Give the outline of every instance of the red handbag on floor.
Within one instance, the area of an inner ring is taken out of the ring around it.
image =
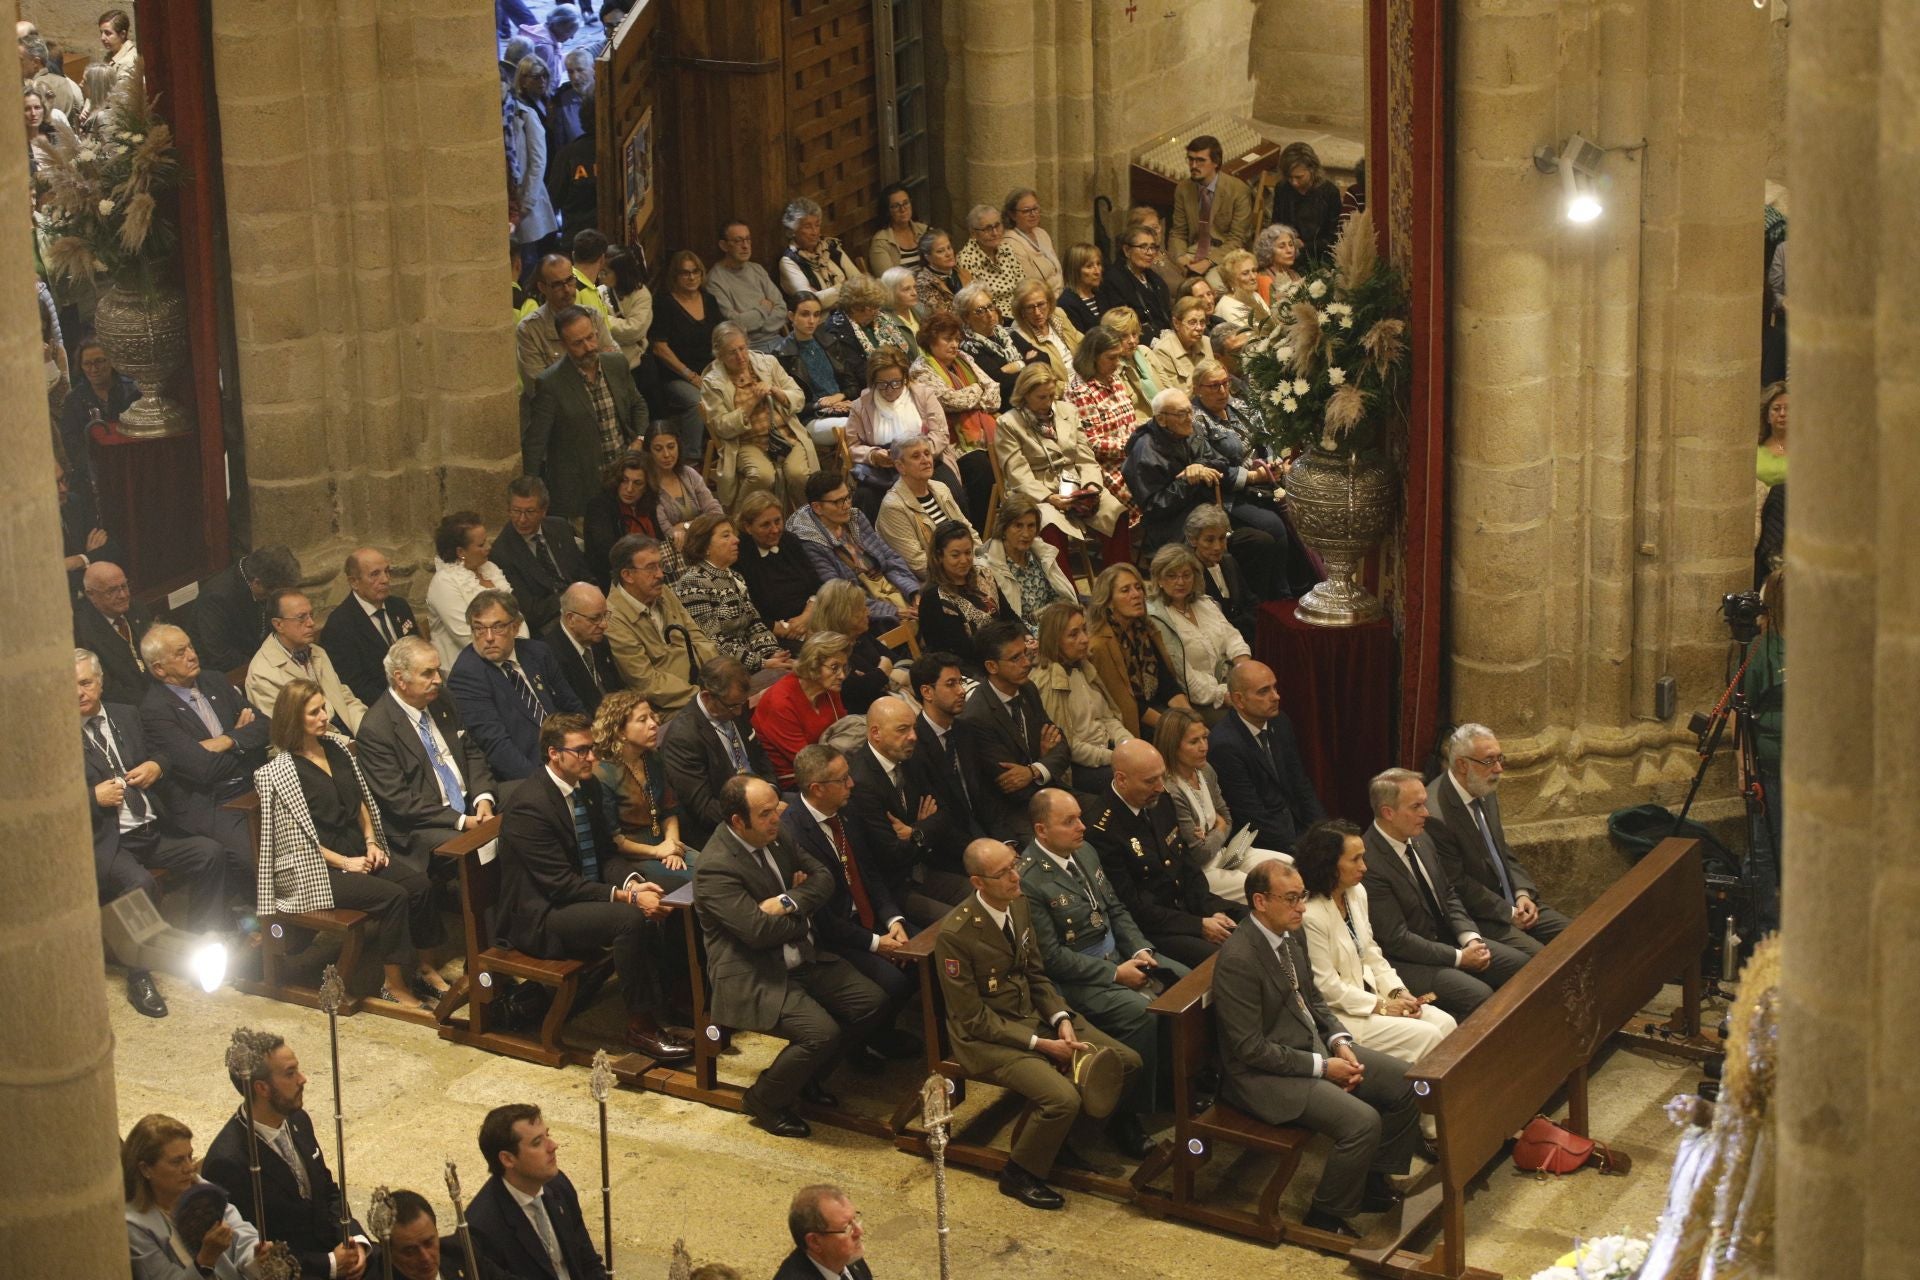
[[[1513,1161],[1523,1171],[1559,1175],[1570,1174],[1591,1163],[1597,1166],[1603,1174],[1626,1174],[1631,1169],[1631,1158],[1622,1153],[1615,1153],[1604,1144],[1575,1134],[1543,1115],[1537,1115],[1523,1130],[1513,1149]]]

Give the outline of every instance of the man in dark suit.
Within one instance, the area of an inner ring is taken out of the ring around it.
[[[226,672],[246,665],[269,633],[269,614],[265,603],[272,591],[298,587],[302,571],[298,561],[287,546],[276,544],[251,551],[202,585],[198,594],[193,632],[204,661],[217,671]]]
[[[921,1053],[921,1042],[893,1029],[896,1017],[918,988],[914,978],[891,959],[913,933],[859,831],[847,820],[849,796],[856,788],[848,760],[834,747],[813,743],[795,755],[796,794],[779,820],[781,833],[792,846],[829,869],[834,881],[834,897],[812,917],[820,947],[844,959],[885,994],[886,1004],[873,1037],[855,1050],[855,1060],[875,1065],[886,1057],[911,1058]]]
[[[386,1241],[386,1252],[392,1256],[394,1275],[403,1280],[469,1280],[471,1274],[458,1236],[441,1237],[435,1209],[423,1195],[406,1189],[397,1189],[392,1192],[395,1216]]]
[[[1298,1126],[1332,1137],[1333,1146],[1304,1225],[1353,1238],[1360,1234],[1348,1222],[1353,1214],[1387,1211],[1400,1196],[1387,1176],[1406,1172],[1419,1138],[1419,1113],[1403,1061],[1358,1045],[1317,991],[1302,929],[1306,891],[1297,873],[1280,859],[1268,858],[1251,869],[1246,880],[1250,917],[1221,948],[1215,962],[1212,993],[1223,1072],[1222,1097],[1268,1124]]]
[[[983,836],[963,800],[941,796],[958,788],[957,778],[946,778],[938,749],[922,750],[917,726],[921,718],[905,700],[882,696],[867,711],[867,745],[849,755],[853,792],[845,817],[857,845],[870,853],[873,863],[911,922],[923,927],[937,921],[971,892],[959,864],[966,841]],[[965,703],[957,660],[942,668],[954,677],[948,705],[957,709]],[[943,694],[935,687],[921,690],[936,715]],[[916,671],[923,670],[924,657],[913,664]]]
[[[600,471],[645,434],[649,414],[620,351],[601,351],[594,314],[582,306],[561,308],[554,319],[566,354],[534,378],[533,395],[522,440],[522,474],[543,478],[550,490],[554,514],[569,519],[580,517],[600,487]]]
[[[484,1276],[509,1276],[524,1280],[559,1280],[563,1273],[572,1280],[606,1280],[607,1272],[595,1246],[576,1191],[558,1165],[558,1148],[536,1105],[509,1104],[493,1108],[483,1120],[478,1141],[490,1175],[467,1209],[468,1227]]]
[[[610,611],[605,595],[591,582],[575,581],[559,595],[559,615],[539,632],[538,638],[549,647],[578,701],[589,710],[596,708],[604,696],[625,686],[606,639]]]
[[[989,835],[1017,846],[1026,841],[1028,805],[1043,786],[1070,786],[1070,752],[1062,732],[1049,719],[1037,693],[1028,682],[1033,662],[1026,629],[1016,621],[1000,620],[982,627],[976,636],[977,651],[988,678],[973,691],[958,719],[968,732],[959,744],[963,753],[971,749],[974,773],[983,781],[978,794],[969,794]]]
[[[458,832],[494,814],[496,785],[484,752],[464,727],[450,697],[442,695],[444,679],[437,649],[423,637],[411,636],[397,642],[385,661],[389,674],[388,693],[371,701],[356,739],[359,763],[382,817],[394,861],[417,874],[452,873],[433,865],[432,850]]]
[[[1327,815],[1301,762],[1290,720],[1281,710],[1277,681],[1271,668],[1256,660],[1237,663],[1227,677],[1229,712],[1211,729],[1209,759],[1218,776],[1224,800],[1236,823],[1253,825],[1258,847],[1288,853],[1301,832]]]
[[[773,1280],[822,1280],[829,1276],[842,1280],[872,1280],[872,1273],[864,1257],[864,1230],[861,1215],[844,1189],[824,1183],[802,1187],[791,1202],[787,1223],[796,1247],[782,1262]]]
[[[161,766],[149,756],[134,708],[102,706],[100,665],[92,652],[75,650],[75,665],[85,774],[92,818],[92,839],[99,901],[104,905],[138,889],[145,892],[157,911],[161,895],[149,868],[164,868],[184,882],[191,896],[193,921],[202,929],[225,930],[225,853],[213,839],[183,833],[166,818],[151,790],[161,777]],[[145,1016],[164,1017],[169,1012],[147,969],[128,969],[127,988],[130,1003]]]
[[[87,470],[80,466],[71,477],[65,467],[56,456],[55,473],[62,529],[62,553],[67,574],[69,596],[76,600],[80,594],[85,570],[96,560],[122,563],[125,555],[122,545],[105,527],[92,492]]]
[[[352,1219],[325,1159],[310,1116],[303,1108],[306,1078],[293,1051],[279,1035],[242,1029],[236,1032],[256,1060],[250,1074],[229,1076],[247,1102],[223,1126],[206,1153],[202,1175],[227,1191],[231,1204],[247,1222],[262,1230],[262,1237],[286,1244],[296,1259],[301,1277],[362,1277],[377,1257],[362,1225]],[[262,1205],[254,1202],[249,1141],[246,1126],[250,1122],[258,1137]],[[342,1213],[348,1213],[347,1231],[342,1230]]]
[[[772,783],[750,776],[734,776],[720,788],[725,822],[699,854],[694,877],[694,898],[707,948],[712,1017],[717,1024],[772,1034],[788,1042],[743,1096],[743,1108],[755,1124],[778,1137],[804,1138],[812,1132],[793,1107],[800,1100],[832,1108],[838,1100],[822,1086],[844,1049],[864,1043],[878,1026],[889,1002],[883,992],[849,963],[826,948],[813,919],[833,901],[838,883],[826,866],[781,838],[781,800]]]
[[[703,847],[725,820],[719,792],[727,779],[743,774],[774,780],[775,774],[752,725],[749,713],[750,677],[740,660],[724,656],[707,660],[698,671],[700,689],[685,712],[671,719],[662,737],[658,753],[668,781],[680,803],[682,842],[693,848]]]
[[[1384,771],[1369,783],[1369,798],[1376,820],[1363,835],[1367,867],[1363,883],[1367,889],[1370,924],[1379,947],[1413,993],[1433,992],[1440,1007],[1462,1021],[1523,966],[1528,954],[1482,936],[1458,897],[1424,828],[1427,820],[1426,788],[1417,774],[1398,768]]]
[[[138,647],[140,638],[154,620],[147,612],[133,605],[126,575],[117,564],[95,560],[84,572],[82,598],[74,606],[74,644],[95,654],[104,672],[104,701],[138,707],[143,699],[150,681]]]
[[[1178,836],[1173,800],[1165,791],[1165,763],[1151,743],[1136,737],[1116,746],[1112,760],[1114,778],[1109,788],[1088,803],[1086,839],[1099,854],[1101,866],[1133,918],[1156,950],[1190,967],[1200,965],[1233,932],[1245,909],[1210,892],[1204,873],[1190,861]]]
[[[421,633],[409,601],[392,593],[391,565],[388,557],[377,549],[363,546],[345,558],[344,574],[351,589],[349,596],[333,609],[320,633],[320,643],[332,660],[339,678],[369,707],[386,691],[388,682],[383,662],[392,643]]]
[[[521,619],[516,601],[508,592],[489,590],[478,593],[466,608],[473,641],[456,658],[446,683],[460,718],[485,753],[491,773],[502,783],[522,779],[538,771],[542,758],[540,739],[543,720],[560,711],[579,715],[585,712],[546,646],[535,640],[515,641]]]
[[[546,763],[515,789],[503,808],[499,856],[502,876],[494,930],[516,949],[545,959],[595,958],[610,948],[628,1013],[627,1041],[655,1061],[670,1062],[691,1057],[691,1045],[665,1029],[668,1006],[661,972],[673,969],[675,947],[662,923],[672,916],[659,886],[629,874],[616,884],[607,879],[620,874],[598,784],[593,778],[591,724],[583,715],[557,714],[546,719],[539,742]]]
[[[1567,916],[1540,902],[1535,882],[1513,853],[1504,836],[1497,791],[1505,763],[1499,740],[1487,726],[1469,723],[1458,727],[1446,741],[1447,770],[1427,783],[1429,816],[1426,832],[1462,902],[1484,936],[1534,956],[1571,924]]]
[[[550,498],[546,483],[536,475],[521,475],[508,485],[508,520],[492,544],[490,559],[505,573],[531,630],[542,631],[559,616],[561,592],[570,584],[593,578],[569,521],[549,515]]]
[[[140,727],[164,772],[155,793],[165,814],[180,832],[212,839],[225,852],[226,892],[252,902],[257,851],[249,822],[243,813],[223,807],[227,801],[252,789],[252,772],[266,762],[269,723],[243,702],[236,688],[222,675],[203,671],[189,635],[170,624],[156,624],[141,638],[142,655],[154,679],[139,709]]]

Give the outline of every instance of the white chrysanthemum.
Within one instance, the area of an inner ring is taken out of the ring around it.
[[[1308,295],[1315,299],[1321,298],[1326,292],[1326,286],[1324,282],[1319,280],[1313,280],[1307,284]]]
[[[1276,359],[1283,363],[1291,360],[1295,353],[1293,346],[1289,344],[1284,344],[1275,349],[1274,354]]]
[[[97,157],[97,153],[91,148],[82,148],[76,154],[76,158],[79,162],[86,163],[92,163]]]
[[[1309,382],[1304,378],[1297,378],[1293,381],[1292,390],[1295,395],[1305,395],[1309,390]]]
[[[136,144],[141,143],[144,139],[145,135],[141,133],[126,134],[127,140],[131,143]]]
[[[1282,404],[1285,397],[1284,389],[1278,387],[1269,393],[1269,402],[1277,404]]]
[[[1344,315],[1339,318],[1339,327],[1343,330],[1350,330],[1354,327],[1354,322],[1351,316]]]
[[[1346,375],[1344,370],[1338,367],[1330,367],[1328,371],[1328,378],[1331,385],[1340,386],[1346,383]]]
[[[98,205],[98,212],[101,217],[108,217],[113,213],[115,206],[114,201],[110,199],[101,199]]]
[[[1294,413],[1297,409],[1298,403],[1295,398],[1289,396],[1282,399],[1281,404],[1282,409],[1289,414]]]

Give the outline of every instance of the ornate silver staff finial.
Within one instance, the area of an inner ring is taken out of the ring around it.
[[[339,1012],[346,1000],[345,986],[336,964],[328,964],[323,971],[322,980],[317,993],[318,1007],[324,1011],[331,1012]]]
[[[271,1037],[264,1033],[245,1027],[235,1027],[232,1032],[230,1042],[225,1055],[225,1064],[229,1075],[244,1081],[259,1071],[264,1062],[263,1046]]]
[[[296,1280],[298,1273],[298,1265],[285,1246],[277,1242],[262,1243],[256,1252],[249,1274],[257,1280]]]
[[[670,1257],[668,1276],[668,1280],[689,1280],[693,1269],[691,1257],[683,1238],[677,1238],[674,1243]]]
[[[370,1201],[367,1226],[372,1237],[383,1244],[387,1239],[394,1224],[395,1210],[394,1200],[390,1189],[383,1184],[374,1189]]]
[[[589,1084],[591,1095],[599,1103],[604,1104],[608,1099],[615,1081],[610,1054],[602,1047],[596,1051],[592,1060]]]
[[[944,1154],[948,1144],[951,1119],[950,1084],[944,1076],[936,1072],[930,1075],[922,1085],[923,1122],[927,1135],[928,1146],[934,1158],[934,1182],[940,1280],[948,1280],[951,1274],[948,1209]]]
[[[461,1193],[461,1186],[455,1162],[450,1160],[445,1162],[445,1184],[451,1198],[456,1205],[464,1203]]]

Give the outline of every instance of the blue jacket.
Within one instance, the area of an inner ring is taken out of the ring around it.
[[[584,709],[547,646],[536,640],[518,640],[513,657],[540,697],[543,716],[535,718],[508,675],[498,666],[484,659],[470,645],[460,651],[447,678],[447,688],[471,737],[485,751],[489,767],[497,781],[527,778],[544,760],[538,745],[542,718],[557,712],[584,713]]]
[[[1211,731],[1208,759],[1218,775],[1223,797],[1236,827],[1251,824],[1257,832],[1256,847],[1290,853],[1300,833],[1327,816],[1302,763],[1289,718],[1281,711],[1267,725],[1275,743],[1271,757],[1253,736],[1238,714],[1230,710]]]
[[[256,713],[246,728],[233,727],[242,711],[250,709],[226,677],[204,669],[196,680],[196,688],[207,701],[223,732],[234,740],[235,747],[225,752],[211,752],[199,745],[210,736],[196,713],[166,684],[153,680],[138,709],[142,733],[164,772],[157,789],[165,808],[184,832],[212,836],[218,806],[252,787],[252,772],[265,762],[271,720]]]
[[[799,507],[787,521],[786,529],[793,533],[822,582],[844,579],[865,587],[856,571],[839,556],[821,521],[810,505]],[[850,513],[851,527],[855,541],[906,601],[912,602],[921,590],[922,582],[899,554],[879,536],[865,515],[856,509]],[[882,631],[898,623],[898,613],[893,604],[869,598],[869,617]]]

